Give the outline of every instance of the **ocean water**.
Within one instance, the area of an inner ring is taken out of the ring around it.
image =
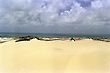
[[[98,35],[94,34],[90,34],[86,35],[82,34],[63,34],[49,33],[7,33],[5,32],[3,33],[4,32],[0,33],[0,37],[13,37],[26,36],[30,36],[43,37],[76,37],[89,38],[97,38],[95,37],[104,38],[110,38],[110,34],[102,34]]]

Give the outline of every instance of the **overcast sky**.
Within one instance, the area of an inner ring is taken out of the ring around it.
[[[110,0],[0,0],[0,32],[29,32],[46,33],[65,33],[82,34],[110,34]]]

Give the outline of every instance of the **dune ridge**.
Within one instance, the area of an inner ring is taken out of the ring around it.
[[[18,42],[15,41],[19,39],[14,39],[9,41],[2,44],[0,44],[0,66],[2,73],[109,73],[110,71],[110,42],[106,42],[98,41],[90,39],[80,39],[71,41],[71,38],[61,38],[63,39],[55,38],[42,38],[43,40],[36,38],[34,38],[28,41],[23,41],[25,40]],[[51,41],[44,41],[46,40],[53,40]]]

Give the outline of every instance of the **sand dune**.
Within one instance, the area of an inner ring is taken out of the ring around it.
[[[0,44],[0,73],[110,73],[110,42],[105,42],[90,40],[85,39],[87,40],[72,41],[42,41],[35,39],[34,39],[30,41],[15,42],[15,40],[14,40]]]

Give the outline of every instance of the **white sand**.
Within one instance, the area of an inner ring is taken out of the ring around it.
[[[109,43],[105,42],[89,40],[85,40],[73,41],[41,41],[34,39],[30,41],[14,42],[14,40],[12,41],[0,44],[0,73],[110,73],[110,41]]]

